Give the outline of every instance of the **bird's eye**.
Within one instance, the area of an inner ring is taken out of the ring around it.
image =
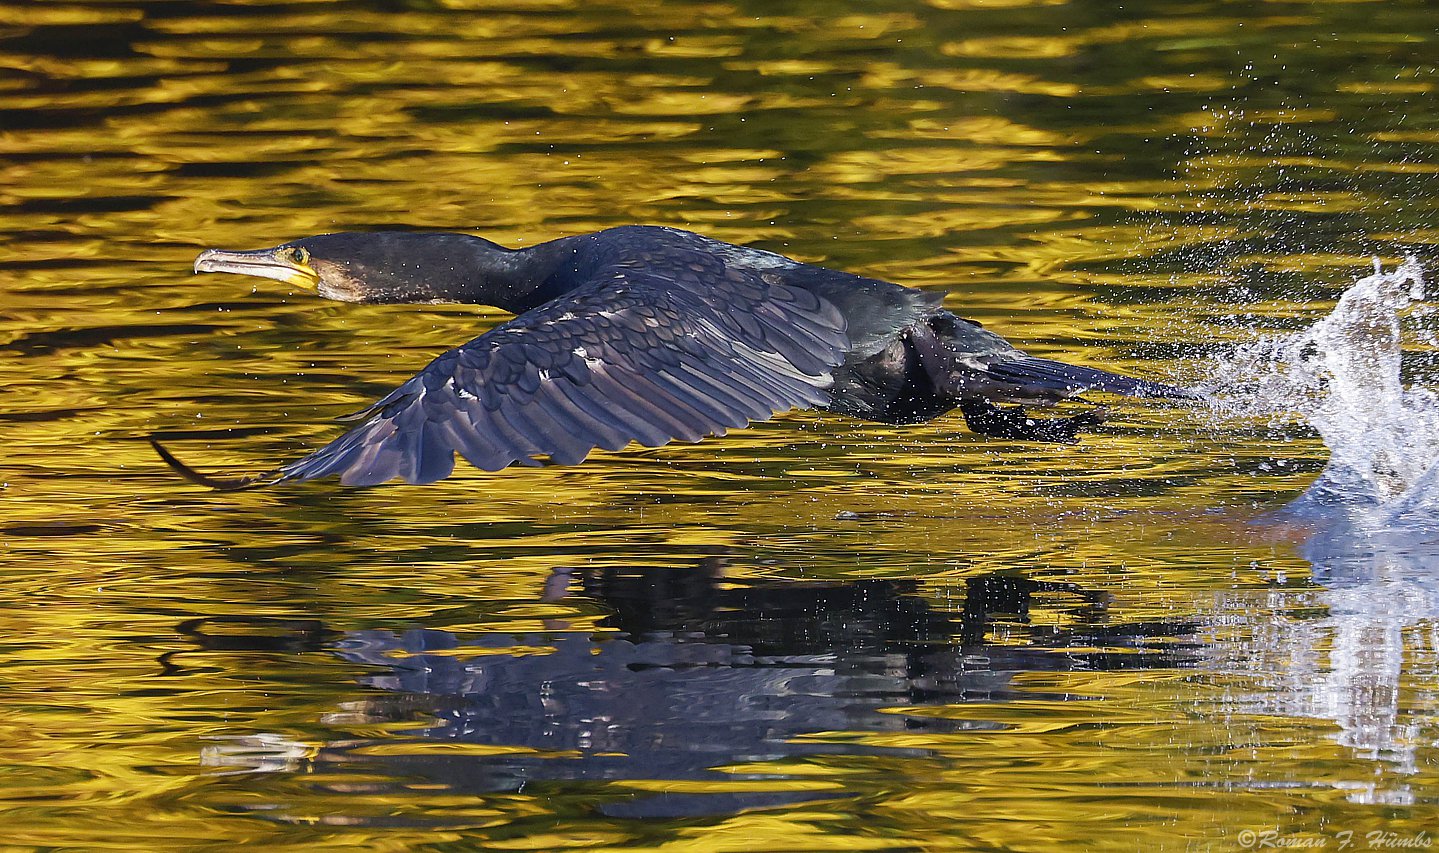
[[[301,247],[296,247],[290,250],[290,258],[296,263],[302,265],[307,265],[310,258],[308,251]]]

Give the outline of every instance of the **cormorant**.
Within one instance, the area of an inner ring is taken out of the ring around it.
[[[1090,389],[1132,396],[1192,398],[1184,389],[1026,355],[995,333],[941,308],[941,295],[809,264],[668,227],[622,226],[515,250],[460,233],[352,232],[313,236],[257,251],[205,250],[194,263],[195,272],[226,272],[275,279],[316,289],[323,298],[362,303],[463,303],[492,305],[518,316],[441,355],[400,387],[349,419],[357,424],[321,450],[262,474],[231,481],[198,474],[151,439],[162,458],[186,479],[216,489],[236,489],[337,475],[345,485],[373,485],[396,478],[424,484],[449,476],[457,452],[478,468],[494,472],[512,464],[579,463],[596,447],[615,451],[633,442],[655,447],[677,439],[693,442],[796,408],[819,408],[871,421],[898,424],[926,421],[958,407],[972,430],[989,436],[1064,443],[1105,420],[1103,408],[1064,418],[1033,418],[1021,405],[1048,405]]]

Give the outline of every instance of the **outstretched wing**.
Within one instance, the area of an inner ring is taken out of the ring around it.
[[[848,348],[843,319],[828,302],[763,272],[710,263],[700,268],[662,269],[631,263],[614,264],[600,278],[441,355],[403,385],[353,418],[359,423],[323,449],[263,475],[238,481],[218,481],[188,469],[157,445],[163,457],[190,479],[218,488],[237,488],[338,475],[346,485],[373,485],[398,477],[410,483],[429,483],[451,474],[456,453],[489,472],[544,457],[558,464],[576,464],[597,447],[615,451],[634,441],[650,446],[717,435],[792,408],[825,405],[831,369],[841,363]]]

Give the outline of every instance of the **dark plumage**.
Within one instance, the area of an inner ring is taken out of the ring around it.
[[[940,296],[666,228],[628,225],[514,251],[462,234],[389,232],[320,235],[253,252],[204,251],[195,262],[195,272],[233,272],[316,287],[320,295],[347,302],[486,303],[519,315],[436,359],[386,397],[354,416],[352,429],[311,455],[252,478],[220,480],[196,473],[155,442],[160,456],[186,478],[210,487],[232,489],[336,475],[347,485],[372,485],[396,478],[426,484],[451,474],[456,452],[486,471],[539,462],[578,464],[595,446],[615,451],[633,442],[655,447],[676,439],[695,441],[795,408],[819,408],[882,423],[919,423],[958,407],[976,432],[1002,437],[1067,442],[1104,419],[1102,408],[1068,418],[1034,419],[1013,403],[1046,405],[1090,389],[1134,396],[1191,397],[1184,389],[1025,355],[996,334],[940,308]]]

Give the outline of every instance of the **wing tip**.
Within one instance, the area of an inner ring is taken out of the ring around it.
[[[149,436],[148,441],[162,460],[178,475],[189,482],[217,491],[226,492],[245,490],[267,486],[284,478],[272,472],[233,479],[211,477],[198,471],[182,462],[153,436]]]

